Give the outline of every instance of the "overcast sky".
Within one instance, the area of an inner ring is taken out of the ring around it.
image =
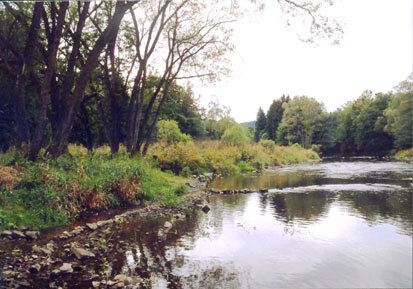
[[[413,35],[412,0],[335,0],[334,11],[345,25],[344,37],[339,47],[320,40],[317,46],[301,42],[297,36],[297,29],[286,26],[276,1],[268,1],[264,11],[255,13],[236,24],[233,40],[237,50],[229,56],[232,62],[232,74],[216,83],[202,85],[194,83],[194,94],[200,97],[201,106],[206,107],[210,100],[218,99],[221,104],[231,107],[231,115],[239,122],[255,120],[259,106],[267,111],[273,99],[280,97],[282,94],[311,96],[324,103],[328,111],[333,111],[347,102],[356,98],[366,89],[376,92],[387,92],[404,79],[412,72],[412,60],[413,56],[412,41]]]

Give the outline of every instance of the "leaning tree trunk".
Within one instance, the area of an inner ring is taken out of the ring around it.
[[[79,110],[80,105],[83,100],[86,87],[92,72],[97,64],[99,56],[109,41],[109,40],[113,38],[113,35],[118,33],[120,23],[125,13],[135,2],[128,2],[118,1],[116,5],[115,11],[108,25],[96,42],[93,48],[89,54],[85,63],[82,69],[73,94],[69,97],[65,111],[59,123],[59,128],[56,136],[48,150],[50,154],[55,158],[65,152],[68,143],[68,139],[73,125],[74,119]]]

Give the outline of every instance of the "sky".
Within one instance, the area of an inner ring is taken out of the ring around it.
[[[231,62],[231,74],[214,83],[192,83],[195,96],[200,98],[200,106],[207,107],[211,100],[218,100],[220,104],[231,107],[231,115],[238,122],[242,122],[255,120],[259,106],[266,112],[273,100],[284,94],[292,96],[301,95],[312,97],[323,103],[328,111],[333,111],[350,101],[355,99],[368,89],[374,92],[388,92],[396,85],[407,78],[412,71],[413,65],[413,50],[412,46],[413,32],[413,9],[412,0],[337,0],[329,13],[343,23],[344,33],[340,45],[333,45],[321,39],[315,39],[315,45],[301,42],[296,32],[303,28],[299,26],[287,27],[284,18],[275,0],[268,1],[264,10],[252,13],[235,24],[234,36],[232,40],[237,49],[227,56]]]

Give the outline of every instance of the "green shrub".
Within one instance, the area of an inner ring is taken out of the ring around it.
[[[186,166],[182,169],[181,174],[182,176],[186,177],[190,177],[191,175],[191,169],[187,166]]]
[[[244,145],[250,142],[251,141],[248,130],[245,126],[237,125],[234,126],[227,129],[226,129],[222,137],[223,140],[228,144],[239,146],[240,145]]]
[[[158,134],[159,138],[164,140],[169,144],[181,142],[186,142],[192,139],[189,135],[183,134],[180,130],[177,122],[173,120],[162,120],[157,123],[158,130]]]
[[[272,140],[267,140],[263,139],[265,140],[260,140],[259,144],[265,148],[268,149],[274,149],[276,145],[274,141]]]

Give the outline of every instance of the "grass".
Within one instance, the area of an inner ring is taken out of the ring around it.
[[[396,153],[394,157],[398,160],[402,161],[406,161],[413,162],[413,148],[411,148],[407,149],[401,150]]]
[[[263,169],[266,166],[270,166],[297,163],[319,158],[315,152],[297,147],[281,147],[272,143],[252,144],[233,146],[220,141],[189,141],[172,144],[161,142],[152,145],[147,157],[130,157],[122,146],[119,153],[112,155],[106,145],[89,154],[83,146],[69,145],[69,153],[52,160],[42,157],[37,162],[30,162],[18,151],[12,150],[0,155],[0,230],[11,227],[47,228],[64,225],[77,218],[85,212],[96,211],[141,205],[147,202],[157,201],[166,206],[176,206],[188,191],[188,187],[182,183],[186,180],[178,175],[187,176],[213,171],[219,174],[226,175]]]
[[[34,163],[26,161],[14,150],[0,156],[0,229],[11,227],[47,228],[66,224],[85,212],[102,210],[139,205],[149,201],[158,201],[167,206],[174,206],[178,204],[180,199],[188,190],[185,185],[172,182],[177,177],[154,168],[150,162],[141,158],[131,158],[125,153],[112,155],[103,148],[93,155],[85,154],[82,148],[70,145],[70,153],[62,156],[55,160],[42,159]]]

